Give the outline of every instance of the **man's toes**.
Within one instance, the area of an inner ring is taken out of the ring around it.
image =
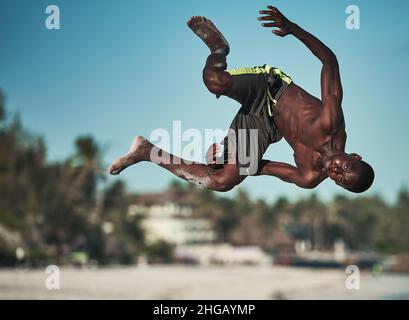
[[[117,160],[116,160],[109,166],[108,171],[111,175],[118,175],[121,171],[123,166],[122,165],[121,161]]]
[[[116,170],[117,172],[117,167],[113,165],[110,165],[108,169],[108,173],[112,175],[115,175]]]
[[[197,26],[198,20],[196,16],[194,16],[190,18],[187,23],[188,27],[192,29],[195,28],[196,24]]]
[[[187,21],[190,23],[194,23],[198,21],[198,17],[197,16],[193,16]]]
[[[113,168],[110,172],[111,175],[119,175],[123,170],[123,168],[121,167],[115,167],[117,168]]]
[[[109,167],[108,169],[108,173],[111,175],[117,175],[117,169],[114,167]]]
[[[194,17],[192,17],[187,21],[187,24],[190,28],[194,23]]]
[[[115,169],[114,169],[109,172],[111,176],[112,175],[119,175],[119,170]]]

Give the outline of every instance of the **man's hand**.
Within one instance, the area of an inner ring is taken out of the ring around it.
[[[219,155],[221,150],[221,146],[219,144],[215,143],[209,147],[209,148],[206,154],[206,163],[209,165],[216,165],[217,159]]]
[[[276,8],[272,6],[267,6],[268,10],[263,10],[259,11],[260,14],[265,15],[258,18],[259,21],[270,21],[272,22],[262,23],[262,27],[272,27],[279,28],[271,31],[276,35],[283,37],[287,35],[292,33],[292,31],[294,24],[289,20]]]

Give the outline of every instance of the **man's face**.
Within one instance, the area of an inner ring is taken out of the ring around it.
[[[354,154],[342,154],[333,156],[328,159],[325,164],[325,168],[329,177],[334,180],[336,184],[341,186],[347,189],[354,185],[358,178],[360,170],[360,162],[358,162],[362,159],[359,155],[352,153]]]

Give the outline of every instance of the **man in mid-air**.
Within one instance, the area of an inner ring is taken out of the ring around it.
[[[374,170],[358,154],[345,152],[346,135],[344,118],[341,106],[343,95],[338,63],[335,54],[318,39],[288,19],[276,7],[268,6],[266,10],[259,11],[263,27],[273,28],[272,33],[281,37],[292,35],[301,41],[322,62],[321,81],[321,100],[313,96],[294,83],[292,79],[279,69],[265,65],[258,67],[227,70],[226,58],[230,50],[229,44],[221,33],[210,20],[204,17],[192,17],[187,24],[197,36],[201,38],[211,51],[203,71],[203,80],[209,91],[217,96],[225,95],[239,102],[241,107],[231,125],[228,136],[222,143],[224,150],[220,155],[220,145],[215,144],[211,146],[207,154],[207,164],[189,163],[153,145],[146,139],[140,136],[135,138],[127,154],[113,162],[109,168],[110,174],[116,175],[129,166],[142,161],[147,161],[155,163],[181,178],[217,191],[228,191],[240,183],[249,175],[270,175],[303,188],[314,188],[327,178],[334,180],[336,184],[352,192],[359,193],[366,191],[372,184],[374,177]],[[294,151],[295,166],[289,164],[261,159],[269,145],[279,141],[284,137]]]

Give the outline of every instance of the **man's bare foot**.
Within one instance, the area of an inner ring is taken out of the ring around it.
[[[118,175],[126,168],[132,165],[145,160],[149,160],[150,148],[150,144],[148,140],[141,136],[135,137],[127,154],[124,156],[116,160],[109,166],[108,171],[111,175]]]
[[[210,48],[211,52],[219,51],[223,51],[226,55],[229,53],[230,49],[229,45],[227,41],[222,34],[216,27],[212,22],[212,21],[204,17],[198,16],[194,16],[186,23],[192,31],[204,41],[206,45]]]

